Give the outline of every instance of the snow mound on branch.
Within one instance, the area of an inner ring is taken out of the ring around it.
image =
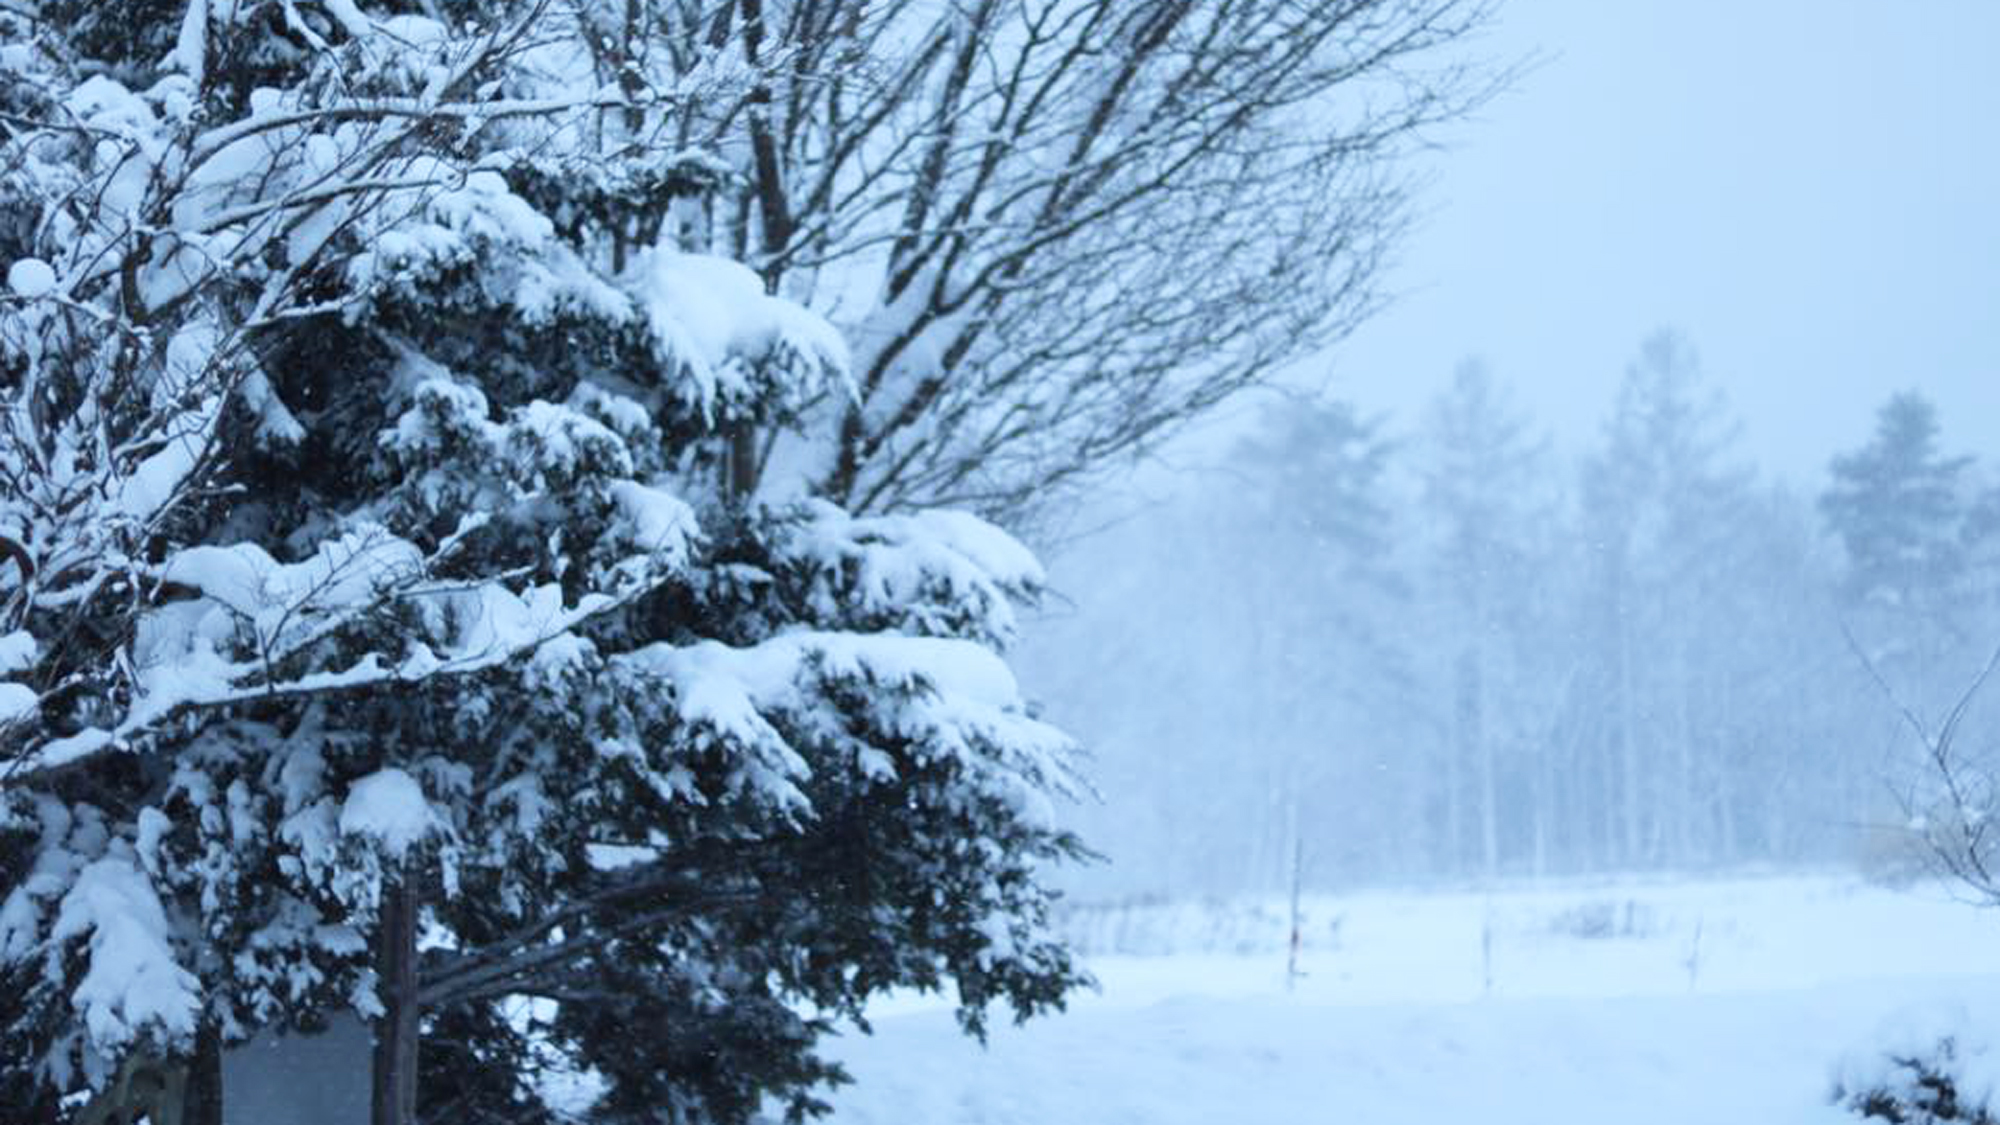
[[[800,685],[814,672],[837,679],[873,681],[907,689],[923,686],[927,714],[936,719],[958,722],[986,723],[1021,706],[1017,682],[1004,660],[979,644],[959,639],[798,631],[741,648],[706,640],[686,647],[655,645],[632,655],[676,684],[684,715],[742,738],[754,738],[764,724],[759,709],[792,710],[808,704]]]
[[[39,703],[39,695],[30,687],[14,682],[0,682],[0,727],[35,713]]]
[[[981,644],[960,639],[885,635],[820,634],[813,646],[823,659],[847,676],[871,674],[907,684],[928,683],[941,701],[950,701],[960,706],[1006,710],[1021,704],[1017,680],[1004,660]]]
[[[1007,801],[1021,816],[1041,826],[1054,823],[1050,795],[1078,792],[1069,758],[1075,746],[1064,733],[1026,714],[1012,671],[998,655],[976,642],[949,638],[800,631],[739,648],[708,640],[688,646],[652,645],[625,658],[671,683],[682,717],[749,751],[736,787],[759,792],[780,805],[804,806],[792,780],[808,775],[810,767],[773,724],[782,717],[808,729],[835,730],[845,725],[836,684],[870,685],[869,723],[918,745],[917,754],[958,762],[970,772],[973,785]],[[854,744],[859,769],[875,779],[893,776],[892,762],[864,741]]]
[[[18,630],[0,637],[0,674],[14,673],[30,666],[37,660],[38,646],[31,633]]]
[[[88,933],[88,969],[72,995],[93,1045],[103,1053],[113,1053],[150,1029],[178,1039],[193,1035],[200,1006],[198,981],[175,961],[168,939],[168,926],[163,906],[128,845],[118,842],[106,856],[85,866],[62,901],[52,936],[58,943]]]
[[[275,611],[287,614],[307,604],[328,609],[359,603],[383,587],[421,572],[422,554],[409,542],[380,531],[357,531],[320,545],[312,556],[296,564],[280,564],[254,542],[221,547],[200,545],[180,551],[168,561],[161,576],[164,581],[186,586],[254,621]]]
[[[974,610],[989,640],[1005,645],[1018,631],[1011,598],[1033,598],[1046,584],[1046,574],[1030,550],[1002,530],[969,513],[938,509],[898,515],[855,517],[830,504],[811,500],[790,548],[831,578],[848,575],[854,587],[836,598],[871,613],[899,613],[902,627],[936,635],[959,632],[954,615]]]
[[[19,296],[32,299],[46,295],[56,288],[57,280],[54,272],[47,262],[34,258],[24,258],[14,261],[9,268],[7,277],[8,287]]]
[[[657,249],[641,264],[642,300],[655,331],[691,366],[704,394],[712,394],[721,371],[736,357],[764,361],[790,351],[827,373],[843,375],[850,370],[850,357],[845,341],[830,323],[795,303],[766,293],[761,279],[746,266],[727,258]]]
[[[554,583],[531,587],[517,593],[502,586],[489,584],[450,598],[458,633],[453,656],[479,656],[538,646],[558,638],[565,630],[567,617],[560,587]]]
[[[625,480],[611,482],[610,492],[631,542],[636,546],[649,551],[665,551],[678,556],[684,555],[688,543],[698,535],[698,519],[692,507],[678,497],[633,481]]]
[[[160,570],[160,581],[199,590],[204,600],[170,602],[142,616],[131,650],[142,690],[125,722],[128,727],[148,721],[183,703],[225,699],[255,664],[235,661],[228,654],[240,623],[256,634],[255,653],[275,651],[322,624],[380,596],[385,589],[420,578],[424,565],[417,547],[379,528],[352,531],[320,545],[314,553],[297,563],[279,563],[256,543],[190,547],[171,556]],[[354,676],[373,675],[373,654],[349,673]]]
[[[166,427],[167,437],[158,450],[137,463],[124,481],[116,505],[116,511],[141,522],[151,519],[169,504],[198,465],[212,440],[221,416],[223,402],[219,396],[209,396],[191,409],[183,412]],[[185,351],[177,354],[185,362]]]
[[[410,848],[428,836],[442,831],[443,826],[426,799],[419,783],[404,770],[389,767],[357,780],[350,788],[339,817],[339,828],[342,834],[367,836],[379,842],[385,851],[400,861]]]
[[[442,281],[476,260],[488,276],[484,296],[509,303],[531,324],[547,324],[566,308],[606,322],[623,323],[635,315],[630,297],[598,276],[555,236],[550,220],[509,189],[502,174],[488,167],[467,171],[433,157],[413,156],[382,173],[425,186],[411,191],[411,202],[421,204],[422,219],[400,219],[370,233],[368,248],[347,263],[348,280],[359,291],[405,292],[420,280]]]
[[[18,630],[0,637],[0,675],[16,673],[31,668],[38,656],[38,645],[30,633]],[[32,716],[40,703],[38,693],[24,683],[0,682],[0,726]]]
[[[947,509],[930,509],[917,512],[907,518],[913,528],[974,563],[995,581],[1007,586],[1042,586],[1046,580],[1046,575],[1039,561],[1030,549],[997,526],[966,512]]]

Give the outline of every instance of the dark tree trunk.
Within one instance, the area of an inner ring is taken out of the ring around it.
[[[760,469],[756,429],[748,422],[738,422],[727,433],[728,453],[727,483],[730,497],[740,502],[747,501],[756,491]]]
[[[194,1052],[188,1063],[182,1125],[222,1125],[223,1116],[222,1045],[219,1027],[210,1024],[203,1026],[197,1035]]]
[[[384,886],[377,950],[378,995],[385,1009],[375,1026],[372,1077],[371,1125],[415,1125],[419,1031],[419,1010],[417,1005],[416,934],[419,901],[411,880],[406,876]]]

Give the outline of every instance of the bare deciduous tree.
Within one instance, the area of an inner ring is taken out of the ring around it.
[[[1896,790],[1896,799],[1920,859],[1983,905],[2000,905],[2000,837],[1995,834],[1994,814],[2000,798],[2000,777],[1991,758],[1963,744],[1967,723],[1988,681],[2000,670],[2000,648],[1993,651],[1935,726],[1900,699],[1850,633],[1848,646],[1919,743],[1920,769],[1914,781]]]
[[[633,46],[601,56],[658,84],[733,53],[759,77],[742,98],[681,122],[675,144],[727,152],[740,191],[681,219],[681,237],[757,262],[768,284],[827,313],[846,328],[857,353],[853,393],[821,402],[824,425],[805,448],[757,449],[761,469],[776,461],[831,498],[864,510],[941,501],[1025,519],[1057,489],[1160,442],[1191,418],[1346,333],[1379,304],[1381,263],[1406,219],[1411,181],[1401,159],[1432,125],[1463,113],[1495,88],[1499,75],[1451,52],[1491,16],[1490,0],[1224,0],[630,0],[619,35]]]

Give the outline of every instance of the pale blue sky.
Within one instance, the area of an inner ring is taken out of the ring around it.
[[[1617,378],[1645,335],[1660,325],[1683,330],[1744,423],[1744,449],[1764,465],[1800,480],[1819,473],[1832,453],[1866,438],[1874,406],[1898,388],[1917,386],[1941,403],[1948,444],[2000,461],[2000,0],[1507,0],[1482,50],[1509,56],[1540,49],[1546,61],[1429,159],[1438,175],[1391,280],[1403,296],[1334,355],[1335,391],[1411,421],[1413,411],[1464,356],[1479,354],[1569,449],[1593,437]]]

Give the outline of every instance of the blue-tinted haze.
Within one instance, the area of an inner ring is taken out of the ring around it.
[[[1819,474],[1831,453],[1865,439],[1873,409],[1894,390],[1918,386],[1939,401],[1949,444],[2000,457],[2000,64],[2000,4],[1987,0],[1910,0],[1892,5],[1796,0],[1510,0],[1484,47],[1498,56],[1540,51],[1544,61],[1437,154],[1424,217],[1392,275],[1398,302],[1354,336],[1334,358],[1335,391],[1409,419],[1461,358],[1477,353],[1569,447],[1594,436],[1618,376],[1645,334],[1663,325],[1684,331],[1744,422],[1745,453],[1794,479]]]

